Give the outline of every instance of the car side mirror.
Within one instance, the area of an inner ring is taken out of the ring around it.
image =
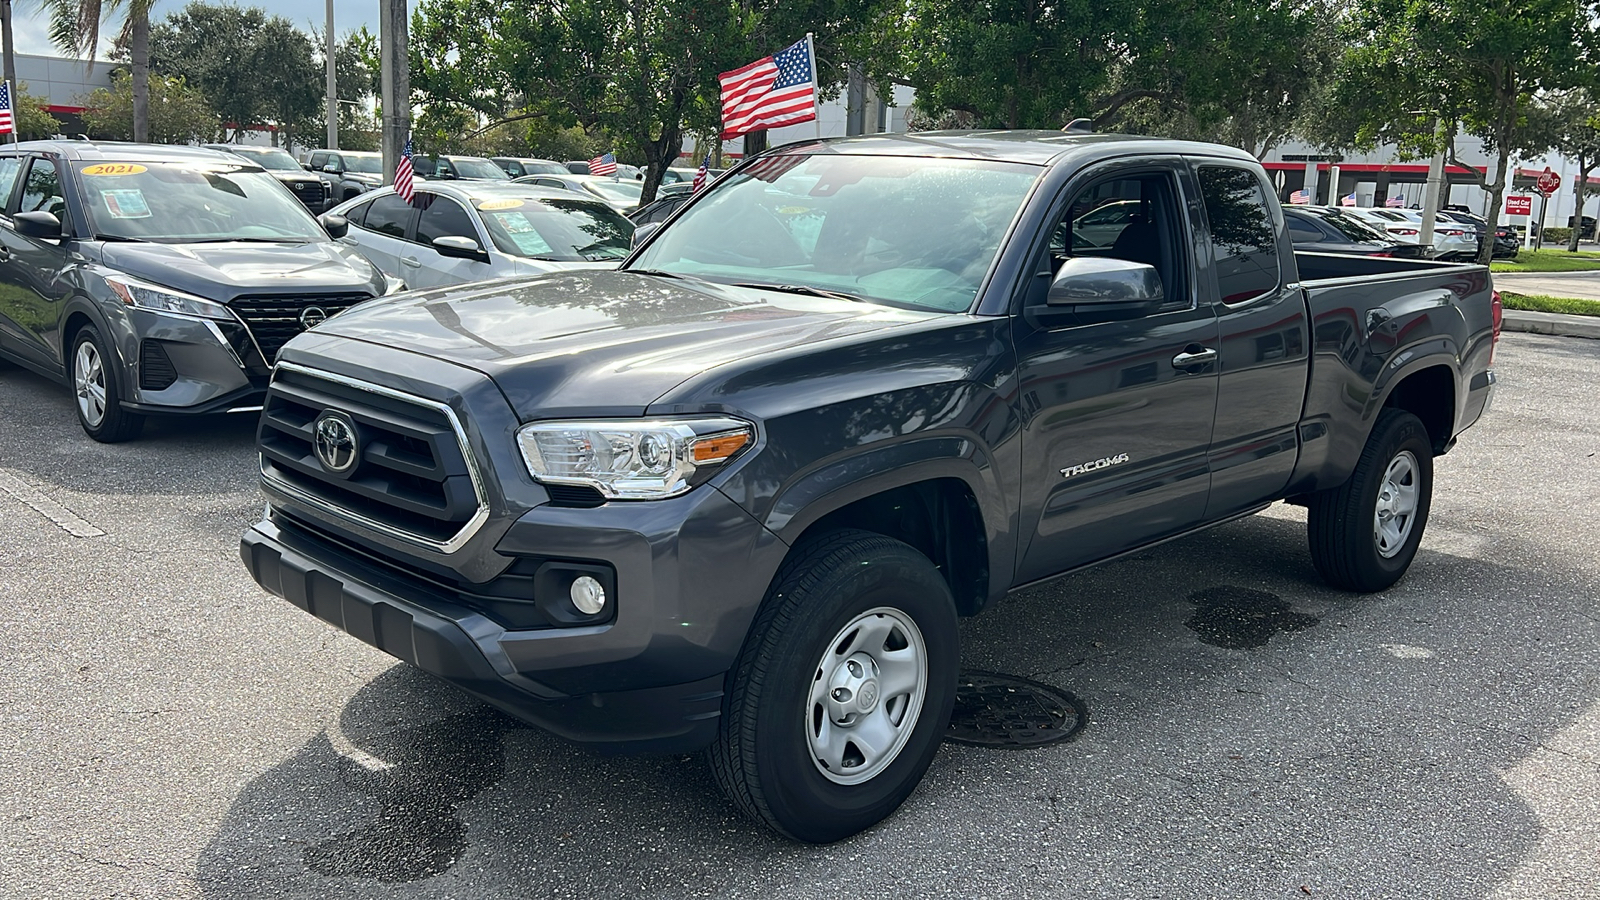
[[[349,232],[349,223],[347,218],[341,215],[331,214],[323,214],[317,219],[330,237],[336,239],[344,237]]]
[[[661,227],[662,222],[652,222],[637,226],[633,234],[631,247],[636,248],[640,246],[653,234]]]
[[[1080,324],[1135,319],[1154,314],[1165,300],[1163,285],[1154,266],[1115,258],[1093,257],[1072,257],[1065,261],[1051,283],[1045,304],[1053,310],[1070,311]]]
[[[447,235],[435,238],[432,242],[433,248],[443,257],[487,261],[488,256],[476,241],[462,236]]]
[[[340,169],[336,166],[332,164],[325,164],[322,169],[323,172],[331,174],[340,174]]]
[[[64,236],[64,230],[61,222],[55,214],[45,211],[35,211],[31,212],[19,212],[13,216],[15,230],[23,236],[38,239],[57,239]]]

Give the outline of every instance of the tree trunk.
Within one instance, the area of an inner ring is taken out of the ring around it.
[[[1583,218],[1584,192],[1589,170],[1593,163],[1580,153],[1578,157],[1579,169],[1574,181],[1574,220],[1567,246],[1568,252],[1577,252],[1579,240],[1583,225]]]
[[[1510,149],[1508,140],[1499,140],[1498,145],[1498,167],[1495,181],[1487,186],[1490,197],[1490,207],[1491,215],[1484,217],[1491,225],[1491,232],[1485,235],[1476,263],[1487,266],[1491,262],[1494,244],[1492,228],[1497,221],[1503,198],[1503,194],[1509,180]]]
[[[766,150],[768,146],[768,132],[763,129],[750,132],[744,135],[744,158],[748,159]]]
[[[138,142],[149,142],[149,25],[148,10],[138,3],[130,5],[128,14],[133,17],[131,25],[131,45],[133,112],[133,141]]]

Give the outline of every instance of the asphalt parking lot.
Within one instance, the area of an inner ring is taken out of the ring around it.
[[[256,589],[237,559],[237,536],[259,512],[249,420],[155,422],[137,444],[98,446],[81,435],[64,392],[12,367],[0,375],[0,895],[19,897],[1306,897],[1600,897],[1600,405],[1600,341],[1511,334],[1501,344],[1495,407],[1439,465],[1432,520],[1411,575],[1385,595],[1357,598],[1321,586],[1305,549],[1302,512],[1286,506],[1019,594],[963,627],[966,666],[1027,676],[1070,690],[1088,704],[1090,722],[1077,741],[1019,752],[946,744],[919,790],[894,818],[858,837],[825,847],[791,845],[746,822],[723,800],[699,758],[597,759],[495,713]]]

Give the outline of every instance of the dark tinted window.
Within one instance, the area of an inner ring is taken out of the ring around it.
[[[479,241],[477,230],[468,212],[459,204],[448,198],[423,192],[417,196],[424,207],[419,219],[417,229],[417,242],[430,245],[434,239],[444,236],[466,237],[474,241]]]
[[[355,206],[345,213],[346,218],[352,225],[363,226],[365,218],[369,209],[373,203],[370,199]]]
[[[321,171],[323,166],[327,164],[329,155],[325,152],[313,152],[310,157],[308,163],[314,171]]]
[[[1199,174],[1214,255],[1214,263],[1219,295],[1223,303],[1241,303],[1275,290],[1279,283],[1276,235],[1267,204],[1266,194],[1258,178],[1249,170],[1227,166],[1201,166]]]
[[[404,239],[406,231],[406,227],[415,210],[406,200],[395,194],[387,194],[374,200],[368,209],[362,226],[370,231]]]
[[[1292,241],[1296,243],[1306,243],[1323,241],[1325,237],[1321,230],[1312,223],[1304,220],[1292,213],[1286,213],[1285,217],[1290,233]]]
[[[1352,242],[1363,243],[1391,243],[1387,235],[1368,224],[1352,216],[1337,213],[1322,217],[1323,223],[1337,231]]]
[[[51,212],[61,219],[65,214],[65,205],[59,178],[55,164],[49,159],[36,158],[32,162],[24,183],[22,197],[19,207],[20,212],[42,211]]]

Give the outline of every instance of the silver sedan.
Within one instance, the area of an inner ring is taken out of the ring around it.
[[[534,186],[491,182],[429,183],[418,185],[410,203],[388,188],[370,192],[338,206],[326,215],[347,218],[350,228],[339,240],[356,248],[387,275],[404,281],[408,288],[418,289],[571,269],[615,267],[630,250],[634,225],[611,207],[591,195]]]

